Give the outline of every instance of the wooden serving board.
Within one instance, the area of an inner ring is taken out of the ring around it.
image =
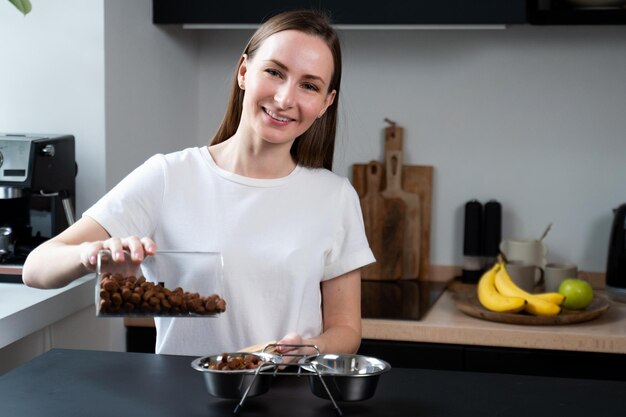
[[[418,256],[418,275],[411,277],[403,273],[401,278],[407,278],[425,280],[429,280],[430,258],[431,210],[432,202],[433,166],[422,166],[402,165],[401,176],[401,185],[403,192],[416,194],[419,198],[419,221],[415,222],[419,224],[419,244],[408,248],[403,246],[402,259],[406,256]],[[380,170],[381,174],[379,190],[367,190],[368,181],[366,177],[370,164],[354,164],[352,172],[352,182],[361,200],[363,213],[370,213],[377,210],[367,205],[369,200],[363,199],[369,193],[375,192],[380,195],[387,187],[386,173],[384,169]],[[368,239],[372,230],[383,230],[385,223],[390,221],[383,216],[363,216]],[[363,268],[362,275],[363,279],[383,280],[388,279],[397,279],[397,275],[392,278],[381,274],[381,270],[389,268],[374,265]],[[369,241],[378,263],[385,259],[391,259],[385,253],[385,248],[371,241]],[[415,207],[415,202],[408,201],[407,214],[412,212],[409,208]],[[401,239],[405,243],[405,234]],[[396,245],[398,240],[392,240]],[[406,200],[403,205],[407,206]]]
[[[462,297],[456,300],[456,307],[462,312],[472,317],[490,321],[512,324],[535,325],[563,325],[583,322],[591,320],[598,317],[609,308],[610,304],[606,299],[600,296],[595,296],[591,304],[585,310],[571,310],[563,309],[559,315],[547,317],[530,315],[523,313],[499,313],[490,311],[484,308],[478,300],[476,294],[466,298]]]

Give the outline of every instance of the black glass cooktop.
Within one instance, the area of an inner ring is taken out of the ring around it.
[[[363,318],[377,318],[411,320],[421,320],[445,290],[449,283],[438,281],[406,280],[390,280],[384,281],[362,280],[361,284],[362,294],[361,310]]]

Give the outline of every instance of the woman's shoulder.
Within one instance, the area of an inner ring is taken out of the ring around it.
[[[328,191],[333,190],[333,189],[340,192],[352,192],[354,189],[349,179],[336,173],[324,168],[303,168],[305,178],[309,180],[312,184],[316,184]]]
[[[203,154],[203,150],[207,147],[191,147],[182,150],[166,153],[158,153],[153,155],[145,162],[146,164],[157,165],[162,168],[171,169],[180,166],[188,166],[199,163],[204,164],[207,158]]]

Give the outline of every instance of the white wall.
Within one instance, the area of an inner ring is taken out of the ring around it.
[[[539,27],[521,26],[498,30],[407,31],[342,31],[344,66],[341,103],[342,123],[335,160],[335,172],[350,177],[352,164],[383,158],[383,118],[388,117],[405,128],[405,164],[433,165],[435,169],[433,200],[431,259],[432,264],[462,264],[463,205],[473,197],[483,202],[496,198],[503,206],[503,237],[539,237],[549,222],[555,223],[546,240],[550,259],[574,261],[587,271],[604,271],[612,208],[626,201],[626,81],[626,27]],[[222,115],[226,89],[238,55],[244,47],[249,31],[220,30],[203,32],[200,84],[200,106],[209,116],[200,122],[199,131],[213,133]]]
[[[196,35],[179,27],[152,25],[152,0],[106,0],[105,5],[105,51],[106,155],[106,190],[110,189],[134,168],[156,153],[165,153],[196,145],[197,112],[198,44]]]
[[[76,140],[76,157],[79,167],[77,179],[77,215],[81,213],[105,192],[105,116],[104,73],[105,69],[104,32],[104,11],[103,0],[53,0],[33,2],[33,11],[24,18],[9,2],[0,0],[0,132],[68,133],[74,135]],[[0,374],[53,347],[110,350],[125,350],[124,328],[121,320],[99,320],[92,307],[38,331],[0,351]]]
[[[76,141],[76,157],[80,170],[76,179],[77,189],[76,209],[79,215],[104,192],[104,151],[105,147],[104,90],[104,35],[103,0],[50,0],[33,2],[33,11],[25,17],[7,1],[3,0],[0,4],[0,132],[25,133],[63,133],[74,134]]]
[[[349,177],[351,164],[382,158],[383,117],[391,118],[405,128],[405,163],[435,166],[431,262],[435,264],[460,264],[462,256],[463,205],[471,198],[500,200],[504,210],[503,236],[538,237],[549,222],[555,223],[547,239],[552,260],[569,259],[588,271],[604,271],[612,208],[626,200],[626,164],[621,160],[626,152],[624,109],[626,105],[626,27],[543,27],[519,26],[500,31],[342,31],[344,62],[341,123],[334,171]],[[33,12],[24,19],[8,3],[0,5],[0,131],[65,131],[77,135],[78,180],[78,207],[81,212],[149,155],[206,143],[216,129],[223,114],[227,88],[237,58],[251,32],[246,30],[197,31],[151,24],[151,0],[117,1],[52,0],[35,4]]]

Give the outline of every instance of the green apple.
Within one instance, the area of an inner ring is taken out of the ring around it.
[[[569,278],[562,281],[559,287],[559,293],[566,297],[562,305],[565,309],[580,310],[584,309],[593,301],[593,290],[590,284],[584,280],[576,278]]]

